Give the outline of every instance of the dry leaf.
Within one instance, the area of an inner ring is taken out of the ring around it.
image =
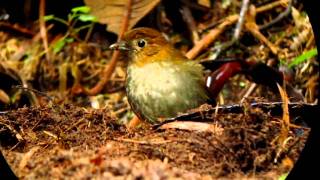
[[[26,167],[28,163],[33,161],[32,158],[32,156],[41,148],[38,146],[36,146],[32,148],[26,153],[25,153],[20,162],[18,168],[19,166],[19,170],[25,169],[25,167]]]
[[[9,104],[10,102],[10,97],[9,96],[4,90],[0,89],[0,102],[2,102],[6,104]]]
[[[289,131],[290,122],[289,109],[288,107],[289,101],[286,91],[278,84],[277,83],[278,89],[283,103],[282,110],[283,108],[282,126],[280,135],[279,139],[282,143],[288,137]]]
[[[161,129],[179,129],[192,131],[205,132],[210,132],[217,135],[222,135],[223,131],[223,128],[219,126],[221,125],[216,124],[212,124],[200,122],[179,121],[178,121],[173,121],[175,122],[170,122],[162,125],[160,128]]]
[[[297,29],[298,30],[298,34],[293,37],[293,41],[291,45],[290,44],[290,49],[295,50],[296,50],[303,44],[308,41],[308,40],[313,38],[312,35],[312,29],[308,16],[303,16],[298,10],[293,7],[292,8],[292,13],[291,13]]]
[[[103,24],[107,24],[108,26],[107,27],[108,31],[111,31],[118,34],[120,32],[121,26],[124,20],[124,16],[127,11],[127,6],[128,0],[85,0],[85,4],[91,8],[91,14],[97,17],[99,22]],[[160,1],[161,0],[132,0],[131,12],[129,21],[129,25],[128,29],[130,29],[142,18],[156,6]]]
[[[298,10],[296,8],[292,7],[292,12],[291,12],[295,25],[299,28],[303,26],[305,26],[306,23],[310,23],[308,21],[308,17],[306,16],[307,17],[302,16]]]
[[[203,6],[210,8],[211,3],[210,0],[198,0],[198,3]]]

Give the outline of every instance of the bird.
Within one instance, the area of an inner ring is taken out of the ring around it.
[[[139,119],[146,121],[152,124],[161,123],[166,119],[175,117],[179,114],[198,107],[204,104],[212,101],[205,83],[204,73],[204,69],[202,65],[196,61],[188,59],[182,52],[177,49],[158,31],[152,28],[144,27],[141,27],[132,29],[125,33],[121,41],[114,43],[108,47],[113,50],[120,50],[121,54],[125,55],[128,61],[125,84],[127,98],[132,110]]]

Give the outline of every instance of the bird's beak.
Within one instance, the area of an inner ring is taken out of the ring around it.
[[[109,46],[110,49],[115,50],[128,51],[132,50],[132,49],[127,42],[123,41],[122,41],[115,43]]]

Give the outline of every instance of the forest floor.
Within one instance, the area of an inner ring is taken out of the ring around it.
[[[93,110],[65,104],[63,107],[25,107],[5,114],[0,117],[0,122],[5,123],[8,129],[1,132],[1,140],[5,156],[19,177],[27,179],[44,179],[48,177],[62,179],[77,178],[81,179],[102,178],[126,178],[133,179],[147,177],[151,179],[174,178],[194,179],[229,178],[243,179],[247,178],[274,179],[289,172],[299,156],[309,132],[309,128],[296,127],[291,130],[284,148],[278,147],[278,140],[281,135],[281,118],[272,117],[258,108],[249,108],[247,113],[220,113],[215,117],[210,130],[202,131],[196,131],[173,129],[154,129],[149,125],[144,125],[134,130],[128,131],[124,125],[118,124],[107,109]]]
[[[252,103],[262,103],[284,102],[291,99],[280,92],[260,84],[255,84],[247,76],[240,74],[233,76],[224,86],[217,99],[218,107],[202,106],[189,112],[179,120],[158,125],[143,123],[134,128],[128,128],[127,123],[133,116],[125,94],[126,59],[119,57],[113,70],[112,67],[113,52],[103,49],[116,41],[117,33],[106,31],[106,26],[95,22],[80,22],[78,12],[68,9],[69,19],[62,25],[54,21],[55,16],[47,16],[51,20],[39,25],[38,18],[27,21],[23,18],[33,17],[25,15],[20,22],[0,21],[0,140],[1,150],[15,173],[21,179],[209,179],[283,179],[290,171],[299,157],[310,131],[299,114],[295,113],[292,107],[286,110],[287,103],[283,103],[278,113],[274,113],[272,107],[252,106]],[[256,6],[256,12],[249,12],[245,19],[240,37],[230,46],[223,49],[221,54],[216,54],[216,48],[234,38],[237,20],[227,26],[220,26],[240,13],[241,1],[220,1],[213,4],[215,11],[210,5],[169,3],[165,1],[143,18],[137,25],[157,28],[167,35],[173,45],[186,55],[190,49],[198,46],[211,32],[218,32],[208,47],[198,52],[196,61],[209,60],[217,56],[221,59],[234,59],[251,62],[261,62],[283,73],[287,84],[303,97],[304,104],[317,102],[317,91],[319,75],[315,44],[311,26],[301,4],[294,3],[292,11],[274,23],[268,23],[284,12],[291,6],[288,0],[259,0],[251,4]],[[83,89],[89,89],[105,78],[108,71],[113,71],[101,90],[88,93]],[[239,106],[238,110],[226,111],[227,105]],[[260,74],[261,81],[270,74]],[[182,5],[188,9],[176,11]],[[40,32],[46,28],[46,37]],[[184,17],[190,10],[192,14]],[[0,14],[0,20],[6,16]],[[27,6],[27,2],[20,7]]]

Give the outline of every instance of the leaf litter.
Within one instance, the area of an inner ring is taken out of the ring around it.
[[[117,122],[108,109],[93,110],[67,104],[60,108],[50,106],[38,107],[27,107],[12,111],[0,116],[1,129],[0,136],[4,153],[15,172],[21,179],[39,179],[48,177],[60,179],[78,178],[82,179],[86,178],[101,179],[108,178],[131,179],[146,177],[151,179],[164,178],[202,179],[223,178],[275,178],[289,171],[299,156],[309,132],[309,128],[296,127],[290,129],[289,134],[290,138],[281,153],[277,156],[278,146],[276,139],[281,135],[281,119],[269,115],[258,108],[249,108],[243,113],[232,113],[218,114],[212,121],[223,130],[218,133],[171,129],[153,129],[149,124],[129,132],[123,124]],[[277,157],[278,162],[273,161]]]
[[[288,173],[293,166],[303,148],[310,129],[297,125],[294,117],[273,116],[259,108],[252,108],[245,104],[241,113],[229,113],[214,112],[210,122],[175,122],[156,129],[145,123],[135,129],[128,130],[124,123],[131,115],[124,91],[125,62],[120,59],[116,67],[110,63],[111,52],[103,50],[95,44],[87,41],[92,32],[93,42],[103,42],[109,44],[115,40],[102,33],[88,31],[84,42],[80,41],[75,26],[70,36],[72,42],[65,38],[63,47],[52,47],[60,50],[51,54],[50,59],[46,59],[41,43],[39,34],[27,32],[20,26],[15,31],[20,30],[24,38],[0,31],[1,46],[0,76],[12,81],[10,85],[22,84],[24,88],[39,89],[38,93],[27,92],[33,106],[7,111],[2,111],[0,115],[0,140],[3,153],[17,175],[22,179],[108,179],[275,179]],[[289,83],[300,89],[308,102],[316,102],[318,72],[314,49],[315,44],[308,19],[302,14],[296,13],[302,9],[295,3],[292,13],[293,22],[287,23],[288,17],[273,27],[262,30],[261,26],[267,25],[272,16],[283,10],[287,0],[279,0],[265,5],[265,1],[258,3],[244,26],[243,38],[239,39],[240,45],[229,48],[224,54],[235,54],[244,44],[250,53],[248,60],[261,61],[276,67],[279,60],[285,67],[284,72],[291,76]],[[239,1],[224,6],[219,2],[214,4],[215,10],[212,17],[208,16],[206,23],[199,21],[199,17],[195,19],[189,15],[186,20],[197,21],[196,26],[189,30],[199,36],[202,43],[196,43],[191,47],[185,44],[180,47],[188,57],[196,58],[202,51],[201,58],[217,56],[209,45],[213,42],[218,44],[232,38],[231,25],[235,24],[238,18]],[[250,82],[241,76],[234,76],[225,86],[218,99],[219,104],[228,104],[245,99],[245,95],[265,98],[269,101],[280,99],[268,89],[258,85],[250,94],[248,89]],[[143,1],[145,6],[134,7],[140,3],[133,1],[131,12],[137,16],[128,20],[128,29],[132,27],[151,10],[162,16],[156,22],[173,40],[176,36],[176,45],[185,40],[183,33],[174,36],[165,29],[179,30],[172,25],[181,25],[176,16],[170,18],[168,10],[164,11],[165,3]],[[85,87],[91,87],[106,76],[99,76],[106,69],[113,66],[115,70],[104,87],[93,93],[81,94],[81,84]],[[2,104],[8,101],[8,96],[18,102],[24,100],[21,87],[17,93],[5,91],[0,95]],[[120,34],[121,20],[107,20],[101,24],[113,22],[114,27],[108,25],[107,30]],[[51,45],[66,35],[61,34],[55,35],[48,33],[48,39]],[[180,12],[194,11],[195,4],[183,4],[188,9]],[[10,89],[8,84],[0,82],[0,90]],[[94,1],[86,0],[94,14]],[[123,0],[119,8],[124,12],[127,4]],[[50,102],[38,95],[44,91]],[[279,51],[275,58],[272,47],[276,47]],[[113,18],[123,18],[122,12]],[[227,17],[225,11],[233,11]],[[290,118],[290,124],[282,120]],[[250,32],[250,27],[254,27],[255,32]],[[302,55],[307,56],[296,62]],[[155,25],[151,20],[147,25]],[[281,29],[278,25],[283,25],[286,29]],[[52,24],[47,27],[49,33]],[[193,111],[201,112],[201,108]],[[104,2],[96,1],[98,5]],[[170,26],[166,28],[163,22]]]

